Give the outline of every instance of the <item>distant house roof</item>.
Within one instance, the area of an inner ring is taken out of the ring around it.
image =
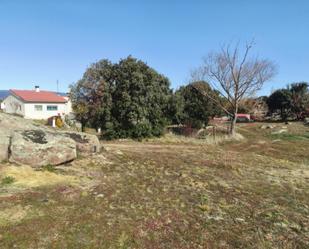
[[[238,113],[236,116],[239,118],[246,118],[250,119],[250,114],[244,114]]]
[[[65,103],[68,101],[63,97],[58,95],[54,92],[48,91],[41,91],[29,90],[21,90],[11,89],[10,92],[14,95],[22,100],[22,101],[27,102],[54,103]]]

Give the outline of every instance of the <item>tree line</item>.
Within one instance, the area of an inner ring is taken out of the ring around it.
[[[140,60],[130,56],[121,60],[117,63],[113,63],[105,59],[92,64],[86,71],[81,79],[75,84],[71,86],[71,97],[77,120],[81,122],[83,127],[101,128],[106,138],[139,138],[163,135],[165,126],[171,124],[185,124],[195,127],[201,127],[207,125],[209,117],[220,114],[220,111],[213,102],[198,92],[193,86],[197,86],[206,91],[210,92],[213,96],[218,97],[218,93],[212,90],[206,82],[197,82],[173,92],[171,88],[168,78],[158,72]]]
[[[297,83],[293,83],[289,85],[285,88],[279,89],[273,92],[270,96],[265,98],[267,104],[269,109],[269,113],[274,115],[275,114],[279,115],[283,121],[287,121],[288,119],[301,120],[306,116],[309,115],[309,84],[306,82],[301,82]]]
[[[77,120],[81,122],[83,127],[101,128],[105,138],[142,138],[162,135],[166,126],[172,124],[189,126],[195,128],[205,127],[211,117],[226,115],[231,118],[230,127],[230,134],[234,135],[236,121],[238,112],[242,110],[242,104],[260,89],[266,81],[271,80],[276,73],[276,66],[268,60],[248,56],[253,44],[249,43],[242,52],[238,46],[233,47],[229,46],[224,47],[218,52],[209,54],[205,59],[200,67],[194,71],[189,84],[181,87],[174,92],[171,88],[169,79],[155,70],[142,61],[130,56],[115,63],[105,59],[92,64],[86,71],[81,80],[71,86],[71,97]],[[286,89],[275,91],[267,100],[268,109],[273,113],[279,110],[282,116],[295,112],[299,118],[302,112],[306,107],[307,103],[304,96],[308,96],[308,87],[305,83],[293,84]]]

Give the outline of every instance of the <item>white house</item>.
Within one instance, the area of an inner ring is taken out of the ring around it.
[[[25,118],[30,119],[48,119],[49,117],[61,115],[61,116],[66,115],[72,112],[71,103],[68,97],[64,97],[59,95],[54,92],[48,91],[41,91],[37,85],[34,90],[10,90],[10,95],[6,97],[3,101],[3,106],[4,112],[8,113],[21,115]]]

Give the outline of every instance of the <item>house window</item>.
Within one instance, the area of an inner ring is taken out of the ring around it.
[[[56,105],[48,105],[47,107],[47,111],[57,111],[58,110],[58,106]]]
[[[42,111],[43,109],[42,105],[36,105],[34,106],[35,110],[36,111]]]

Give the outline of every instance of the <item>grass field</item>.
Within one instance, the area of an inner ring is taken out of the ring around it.
[[[184,139],[169,137],[141,142],[127,141],[104,142],[106,150],[101,154],[86,158],[82,157],[68,165],[55,168],[47,167],[42,171],[37,171],[25,166],[14,166],[3,163],[0,167],[1,176],[0,189],[0,248],[83,248],[239,248],[309,248],[309,128],[297,122],[287,126],[288,133],[272,134],[272,129],[261,129],[261,124],[250,123],[238,125],[238,132],[244,136],[244,140],[232,141],[224,141],[219,144],[206,143],[202,140]]]

